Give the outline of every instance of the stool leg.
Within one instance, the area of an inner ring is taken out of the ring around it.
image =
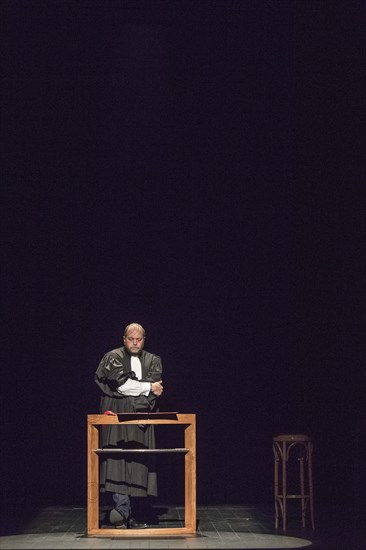
[[[312,529],[315,530],[314,513],[313,492],[313,487],[312,466],[312,452],[313,446],[312,442],[309,442],[308,447],[308,466],[309,486],[309,490],[310,510]]]
[[[287,483],[286,474],[287,456],[286,443],[284,440],[282,450],[282,504],[283,526],[283,530],[285,531],[286,530],[287,518],[287,512],[286,508],[287,500]]]
[[[304,529],[305,525],[305,516],[306,512],[305,499],[304,475],[304,460],[303,458],[299,458],[300,472],[300,480],[301,498],[301,502],[302,522],[302,526]]]
[[[278,449],[276,443],[273,444],[274,460],[274,495],[275,517],[275,526],[276,530],[278,528],[279,516],[278,505],[279,507],[278,500],[278,468],[279,458]]]

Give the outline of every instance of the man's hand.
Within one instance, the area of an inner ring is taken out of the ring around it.
[[[151,384],[151,392],[155,394],[156,396],[160,396],[161,395],[163,391],[162,380],[160,380],[160,381],[152,383]]]

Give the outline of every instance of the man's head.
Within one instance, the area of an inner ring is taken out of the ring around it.
[[[125,328],[124,335],[123,339],[124,345],[132,355],[136,355],[143,349],[145,341],[145,330],[140,324],[136,323],[131,323]]]

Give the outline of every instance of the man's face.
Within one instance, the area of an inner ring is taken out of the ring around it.
[[[144,346],[145,339],[141,330],[135,329],[131,329],[133,330],[129,330],[126,336],[124,336],[124,344],[131,354],[138,354],[140,350],[142,350]]]

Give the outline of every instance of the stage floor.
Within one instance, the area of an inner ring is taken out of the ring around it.
[[[79,549],[89,548],[96,549],[176,549],[180,548],[195,549],[236,548],[240,549],[259,548],[287,549],[306,548],[328,550],[360,550],[366,548],[366,537],[361,529],[347,521],[340,522],[332,513],[315,515],[316,525],[315,532],[310,528],[303,529],[299,518],[291,517],[285,535],[281,528],[276,531],[274,527],[274,515],[272,506],[252,505],[216,505],[214,506],[198,506],[197,511],[197,534],[177,537],[125,537],[121,538],[87,537],[86,532],[86,507],[70,506],[50,506],[29,511],[21,510],[14,510],[2,515],[2,530],[0,540],[1,549]],[[179,506],[152,506],[155,527],[182,527],[184,520],[184,508]],[[106,509],[101,509],[101,527],[108,514]]]

